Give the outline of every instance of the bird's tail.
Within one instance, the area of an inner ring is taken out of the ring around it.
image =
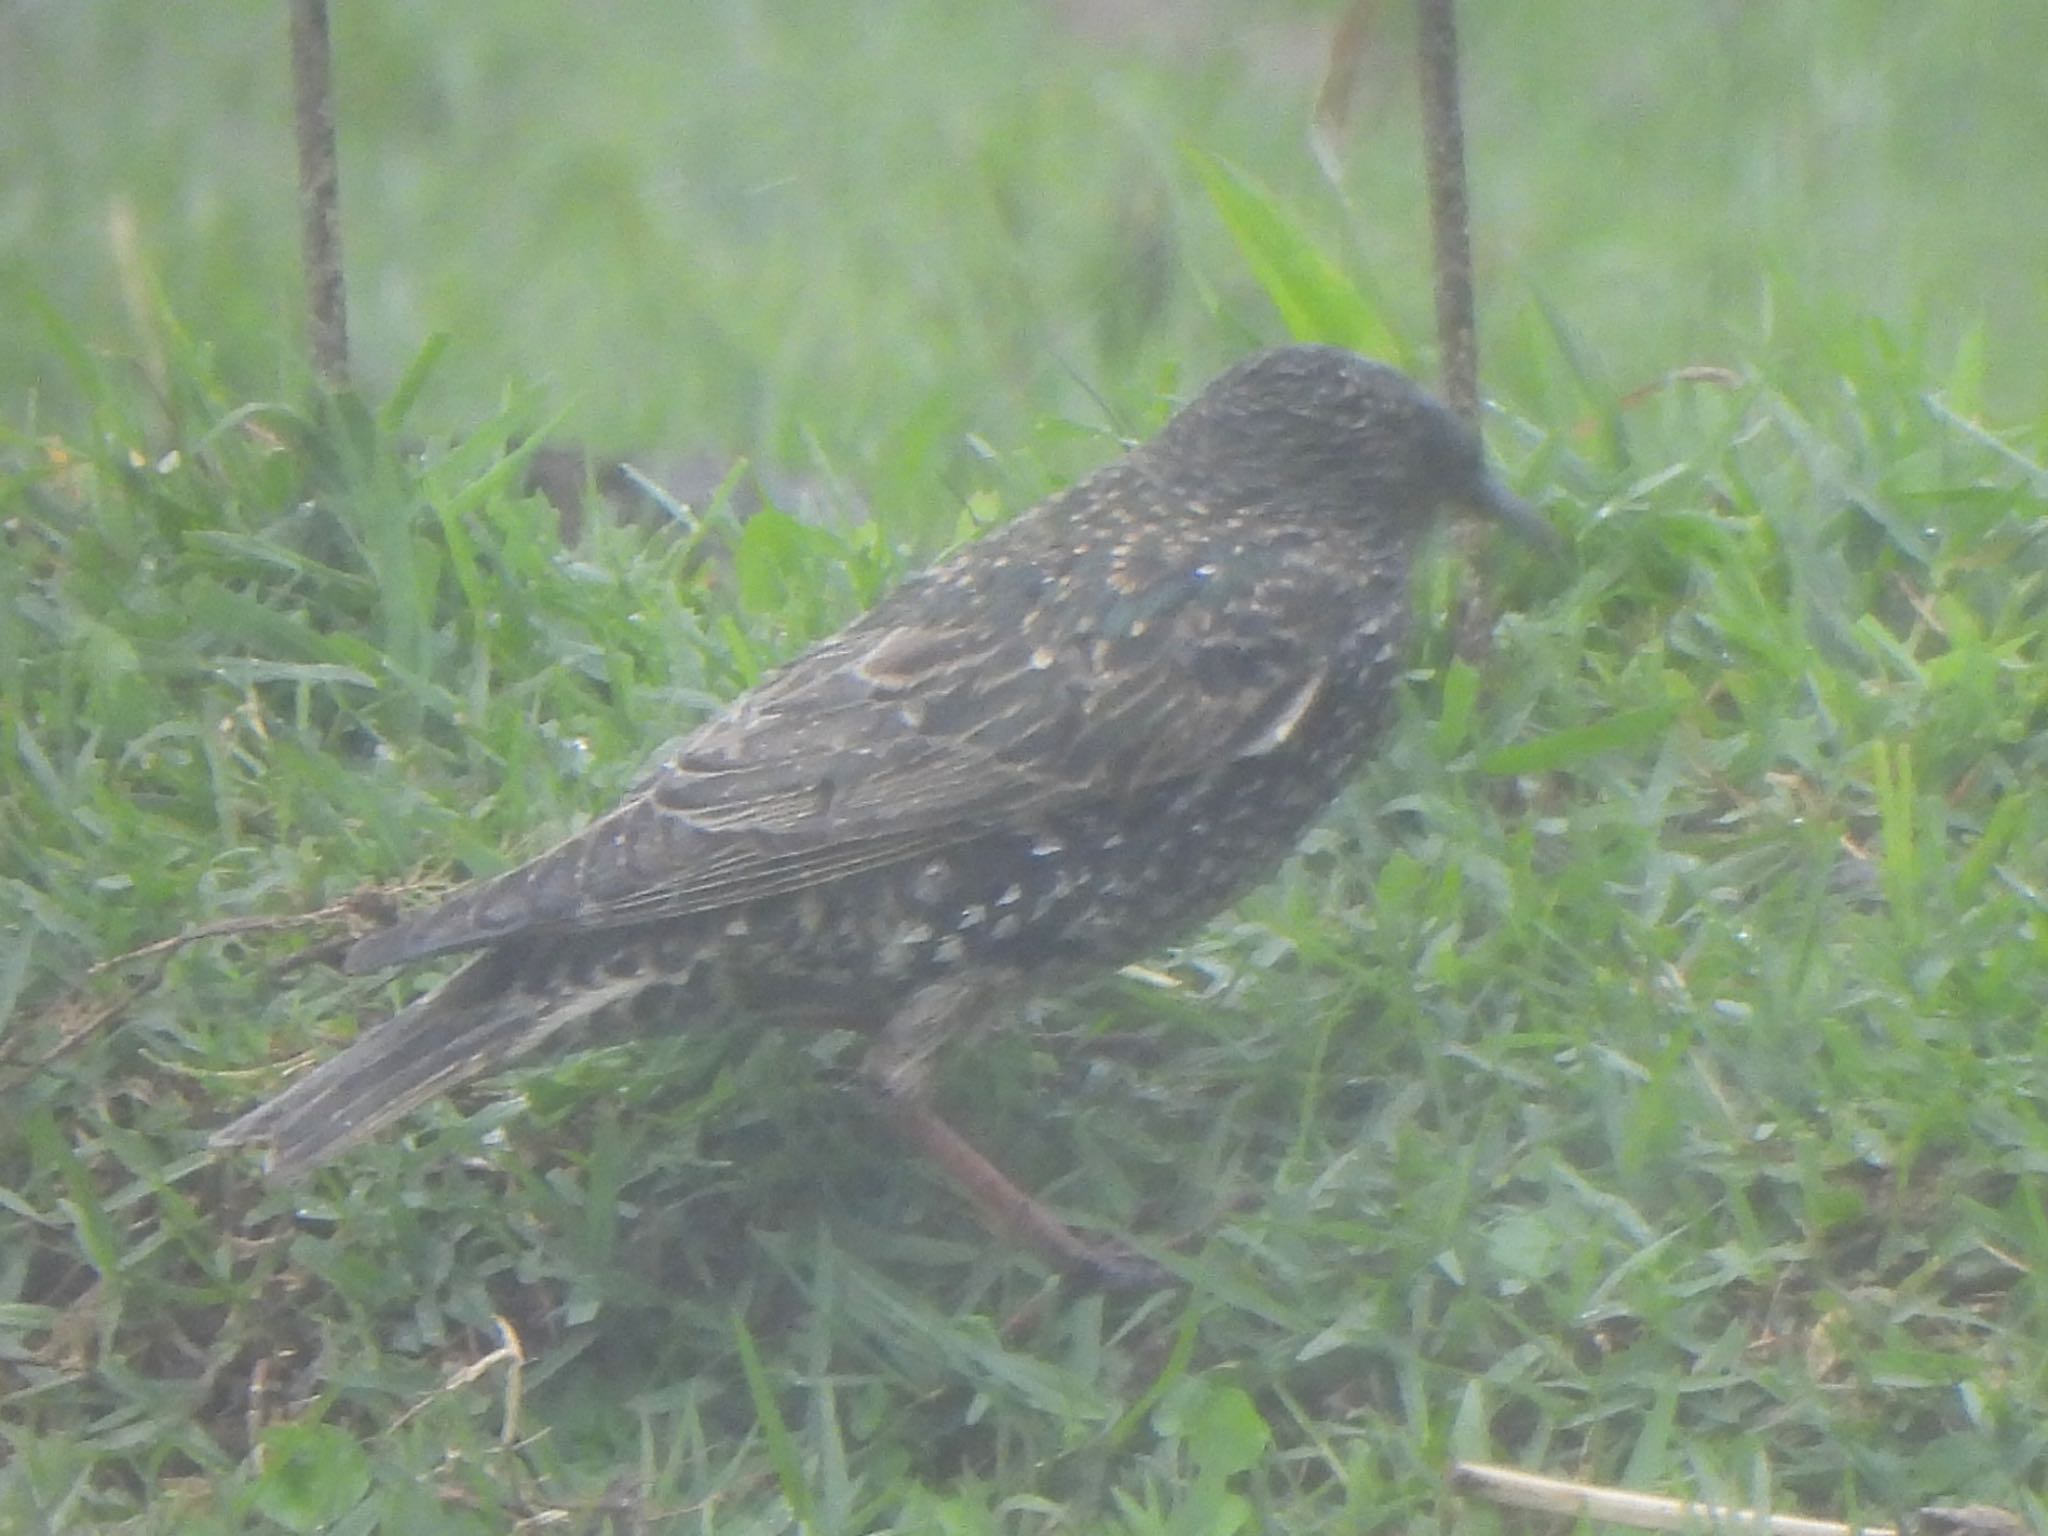
[[[601,995],[540,1001],[509,981],[508,955],[485,954],[440,987],[369,1030],[339,1054],[303,1075],[280,1093],[217,1131],[210,1140],[215,1149],[262,1142],[269,1147],[264,1172],[274,1183],[290,1180],[333,1159],[432,1097],[522,1055],[567,1024],[602,1005]]]

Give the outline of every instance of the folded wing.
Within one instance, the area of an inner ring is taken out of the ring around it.
[[[1122,541],[1057,517],[1057,502],[1033,525],[1002,530],[912,583],[852,627],[818,645],[679,743],[615,810],[529,864],[461,889],[436,906],[358,942],[346,963],[357,972],[500,942],[524,933],[640,924],[733,907],[913,858],[1054,812],[1145,792],[1283,743],[1325,689],[1328,661],[1298,632],[1277,636],[1261,619],[1268,586],[1317,580],[1307,556],[1265,555],[1262,567],[1140,533]],[[1085,508],[1105,494],[1146,495],[1144,483],[1116,484],[1117,467],[1067,493]]]

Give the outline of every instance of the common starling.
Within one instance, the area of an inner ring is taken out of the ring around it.
[[[1251,356],[1222,374],[1148,442],[911,580],[676,743],[615,809],[551,851],[358,941],[343,962],[352,974],[477,950],[467,967],[214,1136],[216,1146],[267,1142],[274,1179],[321,1165],[438,1093],[541,1048],[574,1049],[602,1010],[647,1031],[730,1010],[760,1022],[848,1027],[874,1035],[862,1066],[891,1122],[953,1178],[991,1226],[1096,1283],[1143,1283],[1154,1271],[1119,1250],[1082,1240],[975,1151],[929,1105],[930,1062],[937,1047],[1030,995],[1054,992],[1132,961],[1217,911],[1276,864],[1371,749],[1403,657],[1409,565],[1416,542],[1441,508],[1463,505],[1548,533],[1487,471],[1476,435],[1400,373],[1333,347],[1294,345]]]

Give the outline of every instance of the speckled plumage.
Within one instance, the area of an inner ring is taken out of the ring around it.
[[[879,1031],[875,1074],[888,1093],[921,1100],[925,1059],[946,1034],[1021,994],[1055,990],[1132,960],[1212,913],[1276,864],[1370,748],[1402,657],[1411,551],[1436,510],[1455,503],[1526,517],[1487,475],[1475,437],[1401,374],[1332,348],[1293,346],[1255,355],[1223,374],[1149,442],[917,577],[680,741],[614,811],[545,855],[359,941],[345,961],[356,972],[482,949],[469,967],[217,1135],[218,1142],[268,1141],[276,1175],[321,1163],[434,1094],[542,1045],[573,1046],[585,1019],[618,1003],[647,1028],[685,1027],[706,1009],[739,1009],[766,1022],[830,1023]]]

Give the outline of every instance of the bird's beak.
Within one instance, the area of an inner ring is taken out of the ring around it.
[[[1489,470],[1484,476],[1479,492],[1470,502],[1471,509],[1502,522],[1519,535],[1554,555],[1564,552],[1564,541],[1557,531],[1529,504],[1509,491]]]

